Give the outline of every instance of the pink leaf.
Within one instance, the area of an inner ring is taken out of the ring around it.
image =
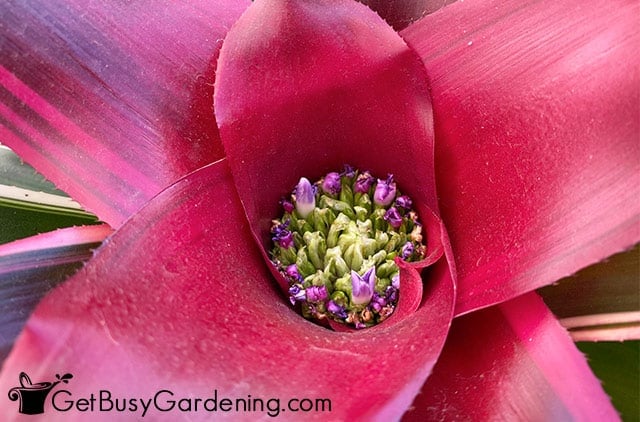
[[[3,41],[0,70],[0,139],[43,174],[88,209],[115,227],[162,189],[189,172],[222,156],[214,118],[212,101],[215,61],[223,36],[249,2],[245,1],[203,1],[180,5],[167,1],[137,2],[87,2],[75,1],[13,2],[3,7],[0,37]]]
[[[23,370],[36,380],[44,380],[64,371],[73,374],[73,393],[77,398],[105,388],[115,395],[145,397],[167,387],[182,397],[210,397],[215,389],[225,397],[276,397],[282,400],[305,397],[331,399],[332,411],[318,416],[339,419],[398,418],[409,405],[435,363],[447,333],[453,309],[453,283],[445,259],[432,266],[431,282],[424,288],[428,303],[409,317],[355,333],[335,333],[303,319],[284,302],[252,238],[225,161],[198,170],[157,197],[118,230],[85,268],[47,297],[36,310],[4,366],[0,379],[0,390],[7,391],[14,386]],[[70,412],[46,415],[83,420],[87,414]],[[189,418],[208,419],[212,414],[190,413]],[[112,413],[95,415],[112,419]]]
[[[436,133],[436,171],[443,217],[451,235],[459,273],[458,314],[496,303],[551,283],[640,241],[640,159],[639,127],[640,81],[637,50],[640,34],[637,30],[638,3],[633,1],[593,1],[565,0],[557,2],[486,1],[482,2],[457,2],[417,22],[401,34],[421,54],[431,81]]]
[[[599,383],[589,368],[584,357],[534,292],[489,309],[478,311],[455,320],[441,358],[414,404],[416,409],[406,415],[405,420],[594,420],[615,420],[619,418]]]

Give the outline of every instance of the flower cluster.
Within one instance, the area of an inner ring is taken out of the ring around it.
[[[271,234],[274,245],[271,251],[273,262],[289,283],[288,297],[293,306],[299,305],[303,317],[316,320],[330,319],[358,329],[372,326],[383,321],[393,313],[398,302],[400,283],[399,269],[395,260],[415,261],[424,257],[425,250],[421,225],[410,198],[400,193],[391,174],[385,179],[376,179],[368,171],[360,172],[347,165],[342,173],[331,172],[314,184],[302,177],[290,197],[280,201],[285,215],[272,223]]]

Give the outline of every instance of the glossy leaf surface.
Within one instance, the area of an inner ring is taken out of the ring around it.
[[[414,403],[415,410],[407,413],[405,420],[594,420],[617,420],[618,416],[607,395],[566,332],[558,323],[539,297],[533,292],[503,304],[460,317],[455,320],[442,355],[432,374]]]
[[[581,1],[566,0],[557,2],[519,1],[456,2],[417,22],[402,32],[402,36],[420,53],[430,78],[435,120],[437,184],[444,221],[450,233],[458,267],[458,314],[505,300],[550,283],[633,245],[640,240],[640,144],[637,137],[640,132],[640,68],[636,51],[640,36],[637,30],[638,2]]]

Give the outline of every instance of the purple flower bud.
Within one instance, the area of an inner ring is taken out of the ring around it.
[[[383,219],[389,223],[393,228],[398,229],[401,225],[403,220],[402,217],[398,211],[395,207],[392,207],[388,209],[383,217]]]
[[[341,182],[340,175],[336,172],[331,172],[326,175],[322,183],[321,187],[324,192],[333,195],[337,195],[341,190]]]
[[[345,308],[337,304],[332,300],[330,300],[327,304],[327,311],[336,316],[340,318],[347,318],[347,314]]]
[[[378,312],[382,309],[382,307],[386,306],[387,302],[385,297],[381,296],[378,292],[374,292],[372,299],[369,305],[370,308]]]
[[[289,299],[292,305],[296,305],[294,304],[299,301],[304,301],[306,298],[306,294],[305,290],[301,288],[299,284],[295,284],[291,286],[290,285],[289,292],[290,296]]]
[[[403,246],[401,250],[401,258],[404,260],[408,259],[413,253],[415,249],[413,243],[411,242],[406,242]]]
[[[351,272],[352,290],[352,302],[357,305],[367,305],[371,300],[375,287],[376,280],[375,267],[371,267],[362,277],[356,272],[352,270]]]
[[[397,274],[392,277],[391,281],[394,288],[399,289],[400,287],[400,278],[399,274]]]
[[[367,193],[374,182],[374,179],[368,171],[366,171],[359,175],[354,185],[354,191],[358,193]]]
[[[292,213],[295,208],[292,202],[286,199],[282,199],[280,202],[283,208],[286,213]]]
[[[394,200],[396,193],[396,185],[393,180],[393,176],[390,174],[386,180],[378,179],[374,194],[374,203],[380,206],[388,206]]]
[[[323,301],[327,298],[328,294],[327,290],[325,286],[312,286],[306,289],[307,300],[311,302],[319,302]]]
[[[400,196],[401,197],[396,198],[396,206],[400,207],[406,210],[410,210],[412,206],[412,201],[408,196],[404,195]]]
[[[345,163],[343,173],[342,171],[341,176],[346,176],[344,177],[352,178],[355,176],[356,172],[355,168],[349,165],[350,164],[346,164]]]
[[[301,216],[302,218],[306,218],[313,210],[315,207],[315,196],[313,187],[307,178],[302,177],[299,182],[296,188],[295,193],[295,206],[297,211]]]
[[[388,286],[385,292],[386,300],[389,303],[394,303],[398,298],[398,289],[392,286]]]
[[[287,249],[294,246],[294,240],[293,233],[287,230],[277,239],[274,239],[278,244],[281,248]]]
[[[298,281],[302,281],[303,279],[297,268],[296,264],[292,264],[288,266],[287,267],[285,271],[287,276],[294,280]]]
[[[278,244],[281,247],[287,249],[294,246],[294,238],[292,233],[287,228],[290,222],[288,219],[284,224],[278,224],[272,227],[272,238],[273,242]]]

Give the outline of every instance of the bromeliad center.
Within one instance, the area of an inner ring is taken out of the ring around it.
[[[361,172],[347,165],[342,173],[332,172],[313,184],[302,176],[290,197],[282,200],[283,216],[272,223],[271,236],[274,244],[271,254],[273,262],[289,284],[289,300],[305,318],[321,322],[327,318],[350,327],[359,329],[373,326],[387,319],[396,309],[400,292],[400,275],[396,260],[415,261],[424,258],[425,248],[421,223],[409,197],[401,194],[391,174],[385,179],[376,179],[367,171]]]

